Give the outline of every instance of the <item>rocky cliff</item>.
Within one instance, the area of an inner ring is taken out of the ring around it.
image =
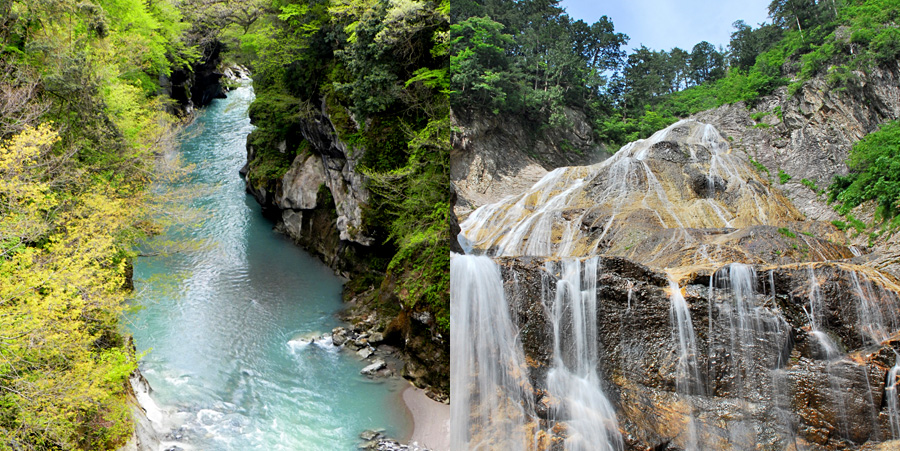
[[[618,424],[626,449],[850,449],[897,438],[897,418],[894,364],[900,341],[896,340],[898,303],[896,284],[859,266],[831,263],[755,267],[746,272],[749,291],[736,296],[739,266],[728,266],[683,280],[679,289],[689,310],[696,342],[688,356],[691,368],[685,372],[680,340],[671,316],[673,295],[666,274],[618,258],[600,258],[595,270],[596,317],[602,387],[616,409]],[[511,315],[520,330],[535,416],[540,427],[565,438],[572,412],[553,412],[553,406],[561,395],[548,386],[553,368],[554,321],[550,312],[563,301],[556,291],[564,288],[562,266],[526,257],[499,260]],[[819,309],[818,321],[842,358],[828,349],[807,315],[812,307]],[[574,343],[577,328],[562,326],[561,341]],[[564,346],[562,360],[572,366],[575,348]],[[865,312],[887,319],[875,326]]]
[[[225,88],[221,81],[224,75],[218,68],[222,62],[221,55],[223,48],[223,44],[217,40],[212,40],[201,46],[201,57],[190,67],[175,68],[169,76],[159,75],[160,92],[173,99],[182,111],[189,114],[196,108],[200,108],[209,104],[213,99],[225,97]]]
[[[605,147],[594,140],[591,125],[581,111],[566,109],[568,126],[550,128],[523,118],[455,110],[452,117],[453,125],[451,160],[451,181],[455,186],[458,197],[455,208],[458,214],[466,213],[484,204],[496,201],[508,195],[521,192],[556,167],[591,164],[609,156]]]
[[[877,67],[866,73],[860,71],[854,72],[854,77],[843,86],[834,86],[823,76],[811,79],[792,95],[787,88],[780,88],[775,94],[761,98],[750,108],[742,102],[697,114],[693,118],[712,124],[733,143],[735,149],[746,153],[768,169],[773,178],[777,178],[779,169],[790,176],[790,180],[780,186],[798,209],[811,219],[828,220],[838,219],[833,209],[826,205],[822,193],[831,183],[835,175],[845,175],[848,170],[846,162],[852,144],[877,129],[878,125],[886,121],[900,118],[900,62],[890,67]]]
[[[252,171],[257,164],[268,164],[252,141],[247,141],[248,160],[242,173],[248,176],[247,189],[263,207],[264,213],[278,221],[282,230],[303,246],[319,256],[342,275],[349,278],[352,273],[365,271],[364,256],[372,251],[374,240],[363,232],[362,206],[366,205],[369,197],[365,177],[356,170],[364,149],[352,149],[340,139],[323,106],[321,110],[312,117],[297,122],[289,135],[268,152],[277,152],[290,159],[289,167],[281,177],[266,178],[254,176]],[[252,122],[261,119],[251,114]]]
[[[364,337],[382,333],[385,338],[378,343],[400,349],[406,358],[404,375],[420,387],[431,387],[439,398],[446,398],[449,372],[449,342],[439,332],[434,317],[425,306],[408,307],[398,298],[395,287],[398,278],[409,275],[380,272],[394,250],[371,234],[374,212],[368,208],[371,194],[367,184],[367,177],[358,169],[366,154],[366,148],[349,144],[341,136],[332,119],[336,106],[330,106],[323,100],[321,104],[288,126],[289,130],[270,148],[264,148],[266,140],[247,139],[248,162],[242,172],[247,178],[247,189],[262,206],[265,214],[277,222],[276,227],[350,281],[345,287],[345,298],[350,304],[349,320],[355,324],[356,332]],[[290,162],[273,176],[268,171],[274,159]],[[251,121],[265,120],[251,109]]]

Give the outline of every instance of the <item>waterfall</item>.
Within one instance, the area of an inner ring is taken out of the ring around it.
[[[556,292],[552,303],[544,301],[545,308],[549,310],[553,326],[553,365],[547,376],[547,388],[557,401],[553,406],[555,419],[566,422],[567,430],[564,449],[575,451],[621,451],[624,446],[618,425],[614,408],[603,392],[597,369],[599,362],[597,339],[597,297],[596,293],[598,258],[585,260],[583,272],[580,260],[569,260],[560,263],[561,277],[556,284]],[[555,263],[547,262],[548,272],[553,273]]]
[[[558,168],[550,172],[525,192],[476,209],[460,224],[467,241],[488,254],[505,256],[584,257],[610,252],[623,254],[637,241],[660,229],[676,230],[650,260],[667,251],[676,251],[695,241],[689,230],[694,228],[727,227],[767,224],[773,219],[796,216],[796,212],[784,207],[744,159],[730,150],[730,145],[713,126],[683,119],[646,139],[627,144],[607,160],[591,166]],[[674,171],[680,174],[685,166],[704,179],[702,189],[692,184],[690,177],[672,178]]]
[[[809,282],[809,309],[804,305],[804,310],[808,318],[810,330],[809,333],[816,341],[825,360],[833,360],[841,357],[842,354],[837,345],[826,332],[822,330],[820,325],[822,314],[822,296],[820,287],[812,264],[807,267]]]
[[[522,193],[477,208],[460,223],[463,249],[493,257],[451,257],[451,338],[452,444],[454,449],[575,450],[623,451],[626,442],[637,449],[683,448],[689,451],[711,449],[843,449],[881,440],[890,426],[894,437],[900,438],[900,402],[896,395],[900,362],[888,371],[881,359],[897,339],[900,328],[900,286],[870,267],[836,261],[859,251],[840,246],[825,224],[808,221],[710,125],[687,119],[620,149],[614,156],[594,166],[557,168]],[[876,406],[881,386],[888,398]],[[874,377],[877,371],[887,378],[884,385]]]
[[[673,330],[677,331],[677,340],[679,348],[679,356],[676,371],[676,391],[680,394],[687,395],[692,409],[691,395],[703,395],[703,386],[700,377],[697,359],[698,352],[696,342],[696,337],[690,315],[689,309],[678,283],[670,278],[669,283],[670,297],[670,317],[673,324]],[[695,417],[691,411],[688,421],[685,448],[689,450],[699,450],[699,436]]]
[[[813,265],[807,266],[809,281],[809,309],[804,308],[809,319],[810,334],[816,341],[820,349],[820,355],[825,361],[827,375],[832,392],[836,394],[833,404],[834,408],[838,415],[838,433],[842,436],[846,436],[849,431],[849,420],[847,413],[845,394],[839,375],[835,374],[834,366],[844,355],[838,345],[821,327],[821,321],[824,306],[821,288]]]
[[[890,426],[893,440],[900,439],[900,400],[898,400],[898,376],[900,376],[900,355],[895,354],[895,365],[889,370],[885,386],[886,403],[888,408],[888,413]]]
[[[730,442],[748,448],[756,442],[758,426],[751,414],[751,405],[760,402],[768,397],[767,383],[771,381],[773,387],[778,387],[778,374],[773,372],[785,363],[784,349],[789,341],[789,326],[781,315],[762,305],[757,298],[758,277],[755,268],[741,263],[732,263],[723,267],[714,273],[710,283],[710,296],[709,329],[711,343],[721,341],[725,352],[724,359],[728,364],[718,369],[727,375],[718,389],[732,397],[738,402],[745,418],[729,425]],[[717,321],[713,321],[713,309],[717,312]],[[770,284],[775,285],[770,272]],[[716,360],[711,354],[710,361]]]
[[[489,257],[452,254],[451,259],[451,390],[453,397],[451,407],[451,449],[491,450],[495,449],[522,450],[526,448],[526,431],[525,426],[530,396],[524,357],[516,326],[510,316],[499,268]]]
[[[900,326],[898,322],[898,299],[896,294],[884,290],[881,286],[877,288],[873,286],[870,279],[864,275],[860,276],[856,271],[851,271],[851,279],[857,300],[857,313],[860,332],[863,338],[871,341],[876,344],[886,341]]]

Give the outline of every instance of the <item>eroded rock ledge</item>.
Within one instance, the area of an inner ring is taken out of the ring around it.
[[[403,305],[393,291],[395,275],[377,274],[386,279],[376,287],[367,276],[374,271],[371,260],[384,258],[392,252],[365,231],[363,211],[369,200],[367,178],[357,170],[366,150],[358,146],[351,146],[341,139],[329,113],[329,107],[323,99],[320,106],[307,117],[299,119],[294,123],[285,140],[277,144],[276,151],[286,155],[296,155],[282,177],[260,183],[248,180],[247,189],[262,206],[264,214],[276,221],[276,229],[291,237],[296,243],[316,256],[342,276],[350,280],[345,289],[344,297],[349,306],[343,317],[361,331],[383,332],[386,344],[400,350],[407,364],[402,374],[420,388],[430,387],[437,399],[446,398],[449,388],[449,340],[438,332],[437,325],[429,312]],[[250,164],[259,157],[259,150],[248,141],[248,164],[241,172],[246,175]]]

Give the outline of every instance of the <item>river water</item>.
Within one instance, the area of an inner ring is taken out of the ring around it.
[[[409,434],[411,421],[400,397],[402,381],[372,381],[358,374],[364,363],[325,342],[306,344],[297,338],[320,335],[341,324],[334,315],[341,307],[341,281],[331,270],[275,232],[253,198],[246,194],[238,172],[246,160],[245,140],[252,128],[246,112],[254,94],[249,86],[233,90],[226,99],[214,101],[181,136],[180,155],[193,168],[186,182],[193,193],[186,205],[188,213],[198,214],[202,219],[194,224],[175,227],[149,244],[174,243],[175,251],[137,259],[135,264],[136,304],[142,306],[126,318],[138,351],[146,353],[139,366],[153,389],[152,397],[165,414],[167,441],[186,449],[215,450],[354,450],[360,431],[384,427],[389,435],[402,438]]]

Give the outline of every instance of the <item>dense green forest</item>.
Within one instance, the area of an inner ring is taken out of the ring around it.
[[[376,238],[376,253],[367,257],[369,270],[350,283],[350,287],[382,286],[382,297],[388,305],[392,294],[398,296],[405,307],[431,311],[444,335],[449,329],[449,176],[449,104],[446,98],[448,2],[406,0],[392,1],[366,0],[344,0],[327,2],[276,1],[260,6],[264,12],[258,21],[236,33],[224,32],[220,38],[234,49],[231,57],[252,67],[257,98],[249,111],[257,128],[248,139],[258,154],[249,167],[248,182],[259,185],[282,178],[296,156],[310,149],[299,131],[304,121],[311,122],[323,113],[335,128],[340,141],[363,153],[357,171],[365,175],[372,199],[363,208],[363,234]],[[280,152],[278,142],[296,142],[287,152]]]
[[[793,91],[816,74],[826,74],[836,90],[853,84],[857,76],[852,72],[895,62],[900,51],[900,31],[896,24],[899,6],[892,0],[774,0],[768,8],[772,22],[754,27],[737,20],[727,50],[702,41],[690,49],[654,50],[642,47],[625,51],[629,37],[614,31],[613,18],[603,17],[593,25],[571,19],[555,0],[487,0],[453,2],[451,37],[451,97],[454,108],[520,114],[533,121],[552,126],[565,124],[564,107],[582,109],[588,116],[599,141],[616,146],[645,136],[691,114],[721,105],[743,101],[749,104],[785,85]]]
[[[137,242],[159,231],[158,194],[147,188],[158,178],[174,176],[159,166],[157,157],[173,144],[183,110],[167,96],[162,82],[206,64],[211,48],[224,49],[223,58],[252,67],[258,98],[251,111],[259,128],[250,138],[269,158],[251,168],[250,182],[281,176],[304,145],[285,156],[271,147],[323,101],[343,140],[366,153],[360,170],[367,178],[372,200],[365,210],[366,233],[379,239],[380,254],[369,262],[378,278],[407,305],[433,312],[445,334],[448,328],[449,244],[449,105],[446,97],[447,3],[411,1],[273,1],[181,2],[176,0],[6,1],[0,3],[0,449],[112,449],[122,445],[132,433],[126,379],[136,366],[135,352],[118,324],[130,293],[130,262]]]
[[[146,188],[158,174],[155,157],[172,140],[177,120],[171,115],[168,100],[157,95],[157,78],[191,61],[198,53],[181,38],[186,27],[175,4],[164,0],[151,3],[127,0],[93,2],[0,1],[0,449],[109,449],[121,445],[131,432],[130,411],[126,402],[126,379],[136,366],[135,353],[117,325],[128,295],[128,272],[134,241],[152,231],[149,212],[154,200]]]

